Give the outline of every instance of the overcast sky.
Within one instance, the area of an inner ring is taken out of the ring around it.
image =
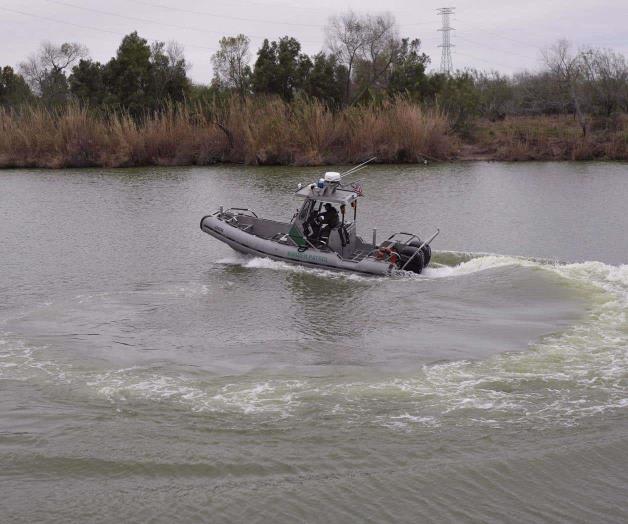
[[[330,16],[351,9],[360,12],[379,13],[384,9],[395,15],[402,36],[421,39],[424,51],[432,58],[432,69],[440,66],[440,19],[436,12],[437,7],[456,6],[456,13],[452,20],[453,63],[455,70],[469,67],[498,70],[506,73],[539,68],[539,49],[561,38],[567,38],[577,46],[588,45],[611,48],[628,56],[628,0],[517,0],[460,0],[447,4],[439,1],[369,0],[210,0],[0,0],[0,65],[15,65],[37,49],[41,41],[48,40],[57,43],[76,41],[86,45],[94,59],[104,62],[114,55],[122,36],[136,30],[148,40],[177,41],[183,44],[188,61],[192,64],[190,75],[196,83],[208,83],[212,75],[210,59],[221,36],[243,33],[250,37],[253,58],[264,37],[275,39],[284,35],[294,36],[300,41],[305,52],[312,54],[325,48],[324,26]]]

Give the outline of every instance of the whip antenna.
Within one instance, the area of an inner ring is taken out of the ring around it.
[[[373,157],[360,164],[342,173],[341,174],[341,179],[346,176],[354,173],[366,166],[369,163],[375,160],[376,160],[377,157]]]

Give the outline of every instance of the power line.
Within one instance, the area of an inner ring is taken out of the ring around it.
[[[273,20],[226,15],[213,12],[171,6],[166,4],[150,2],[142,0],[129,0],[135,3],[140,4],[155,8],[171,11],[222,18],[230,20],[245,21],[257,23],[266,23],[270,24],[294,26],[324,29],[327,24],[315,24]],[[411,27],[432,25],[432,22],[415,22],[417,23],[401,24],[398,27]],[[322,12],[325,10],[317,9],[311,9]]]
[[[478,27],[477,30],[496,37],[505,40],[539,51],[543,49],[544,45],[540,45],[512,38],[496,32],[480,27]],[[459,33],[467,34],[472,32],[463,30],[461,31],[457,31],[456,36],[457,39],[462,39],[495,50],[499,50],[489,46],[475,42],[465,37],[461,37]],[[602,42],[595,42],[595,47],[611,46],[617,46],[617,43],[610,44]],[[519,56],[524,56],[516,53],[507,53]],[[553,43],[554,42],[546,42],[546,45]],[[574,41],[574,39],[570,39],[570,41]]]
[[[481,32],[489,34],[505,40],[508,40],[514,43],[521,45],[538,49],[539,46],[520,40],[514,39],[505,35],[488,30],[484,28],[476,28]]]
[[[108,11],[85,7],[58,0],[44,0],[46,2],[76,9],[119,18],[138,22],[147,23],[180,29],[196,31],[206,35],[209,33],[217,35],[224,36],[224,32],[214,31],[199,27],[161,22],[144,18],[124,15]],[[251,38],[263,40],[267,36],[255,35],[246,35]],[[300,40],[301,42],[306,43],[319,45],[321,43],[317,41]]]
[[[491,46],[477,42],[473,40],[458,35],[456,38],[475,45],[481,47],[487,48],[501,53],[528,59],[531,60],[537,60],[529,55],[524,55],[508,50],[501,49],[498,47]]]
[[[549,28],[546,33],[542,33],[537,30],[536,31],[527,26],[521,34],[525,36],[533,36],[537,39],[543,39],[544,43],[540,45],[512,37],[485,27],[480,27],[473,25],[474,30],[489,34],[527,47],[539,49],[549,42],[545,39],[551,38],[552,33],[557,38],[556,34],[561,33],[559,29],[557,33],[556,28]],[[556,17],[552,16],[552,21],[561,21],[569,22],[570,20],[569,16]],[[579,40],[581,35],[569,37],[570,40]],[[460,31],[464,33],[469,33],[472,31],[464,30]],[[474,6],[473,13],[477,14],[477,10]],[[600,46],[605,44],[597,42],[596,45]],[[484,11],[493,11],[493,8]]]
[[[193,26],[164,22],[133,16],[119,14],[114,12],[81,6],[60,0],[42,0],[49,3],[84,11],[92,12],[103,15],[115,17],[132,21],[146,23],[179,29],[195,31],[207,35],[208,33],[217,35],[224,36],[224,32],[214,31],[204,28]],[[172,7],[161,4],[154,4],[140,0],[131,0],[138,3],[161,8],[210,16],[220,16],[210,12],[190,10]],[[107,32],[113,34],[123,34],[118,32],[101,30],[99,28],[84,26],[66,21],[49,18],[49,20],[103,32]],[[298,39],[302,43],[324,47],[324,44],[319,41]],[[253,19],[241,17],[233,17],[223,16],[226,18],[259,22],[270,22],[265,20]],[[266,36],[247,33],[247,36],[252,39],[261,41],[270,37]],[[310,27],[324,28],[324,25],[306,24],[295,24],[289,23],[289,25],[300,25]],[[42,15],[36,15],[32,13],[19,12],[19,14],[45,19]],[[185,44],[189,47],[194,47],[204,49],[214,50],[214,48],[189,44]],[[429,22],[422,22],[410,25],[426,24]]]
[[[40,19],[57,23],[76,27],[93,31],[121,36],[126,36],[126,33],[108,30],[92,26],[70,22],[65,20],[61,20],[41,15],[38,15],[18,10],[7,8],[0,6],[0,10],[34,18]],[[181,43],[186,47],[196,48],[206,50],[213,51],[216,49],[210,47],[194,45],[183,42]]]
[[[273,4],[273,7],[283,10],[288,9],[301,13],[304,11],[316,12],[328,15],[337,11],[336,7],[331,9],[322,7],[318,8],[314,7],[308,7],[301,5],[277,4]],[[210,14],[217,17],[230,18],[229,16],[209,13],[208,12],[174,7],[167,4],[150,2],[143,0],[129,0],[133,2],[144,4],[149,6],[180,11],[188,12],[196,14]],[[258,2],[242,0],[230,0],[225,3],[230,7],[237,3],[257,7],[265,8],[269,5]],[[416,14],[414,10],[399,10],[395,9],[393,13],[411,15]],[[434,25],[430,22],[418,22],[404,25]],[[298,25],[291,22],[269,21],[275,23],[294,25]],[[252,21],[258,22],[264,20],[252,19]],[[211,3],[221,3],[215,0]]]
[[[328,13],[330,9],[322,7],[308,7],[301,5],[292,5],[285,3],[275,3],[271,6],[261,2],[241,0],[229,0],[221,2],[216,0],[212,0],[211,4],[221,3],[225,4],[232,8],[234,4],[240,4],[242,5],[263,8],[275,7],[283,10],[286,9],[292,9],[301,12],[306,11],[324,13]]]
[[[102,32],[117,35],[123,35],[125,34],[116,31],[112,31],[99,28],[82,24],[78,24],[62,20],[59,20],[45,16],[35,14],[13,9],[7,8],[0,6],[0,10],[13,13],[40,19],[57,23],[74,26],[79,28]]]
[[[320,24],[312,24],[292,22],[288,22],[273,20],[267,20],[256,18],[251,18],[218,14],[214,12],[202,11],[172,6],[140,0],[129,0],[135,3],[140,4],[155,8],[166,10],[213,17],[239,21],[245,21],[259,23],[267,23],[271,24],[295,26],[319,28],[325,27]]]
[[[501,63],[493,60],[489,60],[472,55],[465,52],[456,51],[456,55],[460,55],[492,65],[496,65],[507,69],[512,69],[512,64],[508,65],[508,64]]]
[[[223,32],[209,30],[209,29],[193,26],[163,22],[139,17],[124,15],[113,12],[81,6],[60,0],[42,0],[49,3],[71,8],[119,18],[137,22],[147,23],[180,29],[196,31],[206,35],[209,33],[217,35],[224,36]],[[30,13],[15,10],[21,14],[67,24],[113,34],[123,34],[118,32],[102,30],[98,28],[86,26],[56,19],[48,18]],[[315,45],[323,47],[321,41],[306,40],[300,39],[300,43]],[[255,34],[246,34],[249,38],[261,41],[269,37]],[[204,14],[210,16],[214,15],[208,12],[196,11],[172,8],[181,11],[185,11],[197,14]],[[202,46],[185,44],[189,47],[194,47],[211,50],[215,49]],[[312,24],[308,24],[309,27],[317,27],[322,28],[326,26],[316,26]],[[154,5],[138,0],[132,0],[149,5]],[[162,5],[154,4],[155,6],[166,7]],[[264,20],[255,20],[258,22],[264,22]],[[243,20],[254,20],[248,19],[240,18]]]
[[[169,26],[181,29],[198,31],[205,34],[210,33],[224,35],[221,33],[196,27],[164,23],[137,17],[131,17],[110,12],[88,8],[56,0],[43,0],[51,3],[111,16],[137,21],[161,25]],[[24,11],[0,6],[0,10],[55,23],[118,36],[126,36],[127,33],[111,30],[103,29],[103,28],[85,24],[81,24]],[[180,42],[186,47],[206,50],[211,51],[215,51],[216,47],[201,46],[184,42]],[[313,41],[301,40],[299,42],[322,46],[321,41]],[[257,35],[246,35],[253,39],[262,40],[269,37]],[[155,41],[160,39],[152,38]]]
[[[126,36],[126,33],[110,30],[88,25],[75,23],[65,20],[61,20],[50,17],[27,12],[15,9],[8,8],[0,6],[0,10],[7,12],[60,24],[71,26],[92,31],[120,36]],[[512,65],[501,64],[501,63],[484,59],[465,53],[458,52],[458,54],[472,58],[486,63],[493,64],[510,69]],[[215,49],[207,47],[184,43],[183,44],[187,47],[196,48],[205,50],[214,51]]]

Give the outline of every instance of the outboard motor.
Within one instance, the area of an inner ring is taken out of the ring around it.
[[[411,271],[415,273],[420,274],[424,268],[428,265],[431,259],[431,247],[427,244],[421,248],[423,242],[417,238],[407,244],[398,242],[394,244],[394,249],[399,255],[398,267],[403,268],[406,263],[410,260],[410,262],[405,268],[406,271]]]
[[[424,267],[428,266],[431,260],[431,248],[428,243],[421,248],[423,253],[424,261]],[[419,248],[424,242],[418,238],[411,241],[408,245]]]

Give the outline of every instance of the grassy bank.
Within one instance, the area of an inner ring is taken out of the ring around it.
[[[609,118],[589,118],[587,136],[583,138],[581,129],[574,117],[563,115],[556,116],[511,117],[495,122],[484,120],[477,121],[469,135],[463,141],[456,155],[460,159],[479,159],[513,161],[538,160],[628,160],[628,115],[619,115]]]
[[[380,107],[353,107],[334,113],[317,101],[298,101],[288,104],[278,99],[244,100],[234,99],[222,106],[209,104],[192,106],[176,105],[137,121],[123,113],[97,113],[73,104],[54,111],[33,107],[11,112],[0,112],[0,167],[45,167],[49,168],[94,166],[113,167],[155,165],[200,165],[224,162],[255,164],[279,164],[312,165],[356,162],[370,156],[377,156],[380,162],[416,162],[426,158],[444,160],[452,157],[455,141],[448,133],[448,119],[438,110],[426,110],[401,98]]]
[[[583,137],[577,122],[569,116],[509,117],[500,121],[479,120],[471,124],[463,138],[454,133],[445,114],[435,109],[427,109],[402,98],[377,106],[351,107],[334,113],[315,100],[299,100],[288,104],[276,98],[233,100],[222,104],[174,105],[138,120],[119,112],[99,113],[73,104],[53,111],[37,106],[14,111],[0,110],[0,167],[119,167],[157,165],[202,165],[219,163],[314,165],[353,163],[375,155],[381,163],[420,162],[424,160],[590,160],[595,159],[628,160],[628,116],[622,115],[608,119],[590,119],[588,135]]]

